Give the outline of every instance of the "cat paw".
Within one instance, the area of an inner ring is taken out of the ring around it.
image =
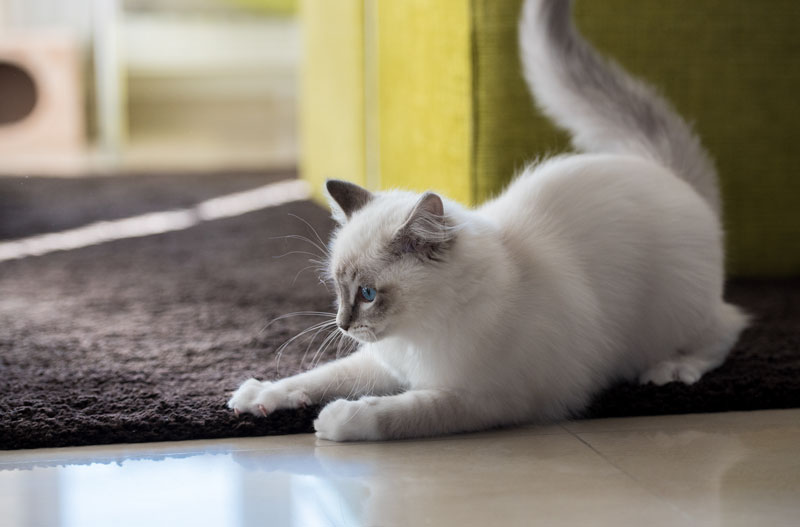
[[[658,364],[640,376],[639,380],[641,384],[652,383],[659,386],[672,382],[681,382],[688,385],[694,384],[701,378],[702,374],[697,368],[690,364],[683,363],[678,361],[668,361]]]
[[[243,413],[266,416],[278,409],[297,408],[304,407],[313,403],[307,393],[302,389],[282,381],[277,382],[261,381],[250,379],[242,384],[233,394],[228,403],[228,407],[234,410],[236,414]]]
[[[325,406],[314,423],[317,438],[336,441],[379,440],[377,417],[374,407],[376,398],[364,398],[357,401],[337,400]]]

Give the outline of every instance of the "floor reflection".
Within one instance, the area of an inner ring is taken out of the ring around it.
[[[315,449],[315,455],[275,455],[265,456],[264,452],[254,451],[233,452],[232,458],[243,470],[242,475],[244,484],[240,504],[246,526],[262,524],[319,527],[332,525],[351,526],[363,525],[366,502],[370,494],[364,481],[372,474],[369,465],[361,462],[328,461],[316,454],[325,449]]]
[[[459,525],[463,526],[508,525],[597,525],[667,527],[690,524],[720,527],[742,525],[797,526],[800,480],[800,410],[644,418],[574,423],[556,427],[527,427],[428,440],[339,444],[316,440],[312,434],[188,442],[0,452],[0,527],[57,526],[230,526],[251,525],[290,526]]]
[[[244,451],[222,454],[172,455],[141,459],[116,459],[102,463],[64,464],[49,467],[17,465],[0,468],[0,508],[5,514],[2,525],[12,527],[45,526],[81,527],[102,526],[212,525],[216,526],[273,525],[299,526],[362,525],[364,507],[369,494],[366,486],[356,477],[369,475],[368,467],[360,463],[333,462],[322,464],[310,451],[307,455]]]

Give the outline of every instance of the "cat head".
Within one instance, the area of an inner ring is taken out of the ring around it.
[[[373,342],[409,327],[436,299],[436,288],[441,285],[445,265],[457,233],[444,209],[444,202],[437,194],[430,192],[421,195],[398,191],[374,193],[346,181],[330,180],[325,183],[333,218],[340,224],[331,241],[331,255],[328,272],[335,286],[338,304],[337,323],[340,329],[348,335],[363,342]]]

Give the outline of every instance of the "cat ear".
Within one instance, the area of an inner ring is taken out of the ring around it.
[[[338,180],[327,180],[325,185],[328,199],[332,212],[333,218],[340,224],[346,223],[354,213],[365,205],[372,199],[373,195],[367,190],[355,184],[346,181]]]
[[[399,229],[394,241],[395,249],[400,253],[412,253],[435,260],[440,253],[453,238],[453,230],[448,226],[441,197],[434,193],[428,191],[419,200],[412,210],[404,225]]]

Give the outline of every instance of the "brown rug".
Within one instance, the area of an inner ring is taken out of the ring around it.
[[[315,346],[299,340],[286,348],[277,364],[275,350],[295,333],[321,319],[301,316],[282,319],[263,330],[268,321],[292,311],[331,310],[333,297],[317,279],[304,254],[290,254],[297,251],[316,251],[310,244],[281,236],[299,234],[315,239],[298,215],[326,237],[332,225],[325,210],[309,202],[299,202],[156,236],[118,241],[71,251],[0,263],[0,449],[248,436],[308,432],[318,408],[277,412],[268,418],[236,417],[224,406],[229,392],[247,377],[276,378],[310,367]],[[728,297],[759,318],[743,336],[728,362],[693,386],[674,384],[663,387],[620,385],[601,394],[585,415],[596,417],[800,407],[800,279],[768,281],[740,281],[729,284]],[[0,179],[0,238],[8,239],[77,226],[90,221],[185,206],[215,195],[257,186],[286,175],[229,175],[136,177],[100,180]],[[318,360],[333,358],[331,351]]]

